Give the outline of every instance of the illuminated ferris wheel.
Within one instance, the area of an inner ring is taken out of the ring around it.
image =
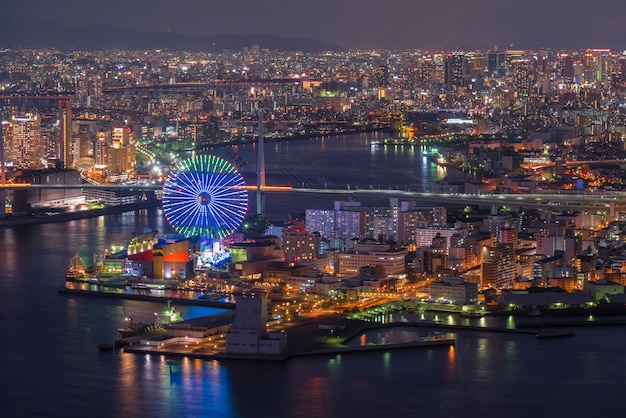
[[[242,222],[247,211],[248,197],[243,179],[233,166],[226,161],[215,156],[197,156],[180,162],[175,172],[170,173],[165,183],[163,191],[163,206],[167,219],[176,230],[187,237],[205,237],[218,239],[223,238],[234,231]]]

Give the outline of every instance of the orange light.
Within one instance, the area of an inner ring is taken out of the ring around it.
[[[26,188],[31,186],[33,184],[29,183],[3,183],[5,184],[0,184],[0,188]]]

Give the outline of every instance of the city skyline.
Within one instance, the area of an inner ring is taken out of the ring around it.
[[[26,0],[3,5],[3,15],[7,18],[25,17],[77,26],[106,25],[157,33],[172,32],[184,35],[247,35],[264,33],[285,37],[299,37],[318,40],[349,49],[379,48],[394,49],[437,48],[490,48],[497,44],[500,48],[574,48],[605,47],[620,50],[626,48],[623,41],[626,31],[618,18],[626,11],[626,4],[615,0],[595,2],[592,9],[585,0],[574,0],[567,2],[543,2],[532,0],[519,4],[489,0],[422,2],[410,3],[392,0],[381,7],[380,3],[369,0],[333,2],[329,0],[287,6],[277,0],[252,1],[248,0],[218,4],[186,0],[127,1],[113,0],[86,8],[80,0],[60,0],[56,2],[37,0]]]

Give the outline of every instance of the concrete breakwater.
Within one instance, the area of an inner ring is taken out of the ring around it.
[[[210,307],[228,309],[235,309],[235,304],[233,303],[214,301],[195,299],[157,296],[141,294],[118,293],[94,290],[70,289],[66,287],[62,287],[58,289],[59,294],[110,298],[141,301],[154,302],[163,303],[161,302],[169,300],[178,305],[186,305]]]

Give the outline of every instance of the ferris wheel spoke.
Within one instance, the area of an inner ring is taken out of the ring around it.
[[[172,214],[171,219],[173,219],[175,224],[178,222],[183,225],[189,224],[189,219],[191,219],[196,210],[192,208],[181,207],[173,211]]]
[[[208,209],[211,213],[214,219],[216,219],[217,222],[215,223],[222,225],[227,225],[223,218],[217,213],[213,211],[209,206]],[[222,230],[223,232],[223,229]]]

